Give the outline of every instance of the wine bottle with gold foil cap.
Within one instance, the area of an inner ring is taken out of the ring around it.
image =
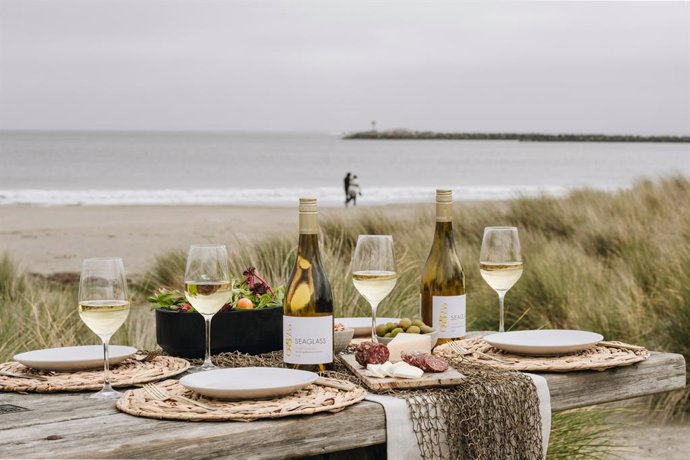
[[[432,326],[439,334],[439,343],[443,343],[453,339],[463,338],[466,334],[466,303],[464,270],[456,249],[452,226],[452,191],[448,189],[437,189],[436,194],[436,223],[434,236],[431,249],[422,273],[420,291],[420,312],[424,323]]]
[[[297,257],[292,273],[287,283],[283,316],[283,342],[284,362],[294,368],[315,371],[333,369],[333,303],[330,285],[321,261],[318,244],[317,221],[317,200],[313,198],[300,198],[299,211],[299,237]]]

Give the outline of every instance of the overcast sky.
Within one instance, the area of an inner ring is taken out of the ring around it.
[[[368,128],[372,119],[381,127],[459,131],[520,131],[690,134],[690,3],[477,3],[410,1],[343,1],[0,0],[0,129],[90,129],[347,131]]]

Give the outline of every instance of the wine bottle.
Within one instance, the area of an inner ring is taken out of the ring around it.
[[[283,316],[283,344],[284,362],[294,368],[306,370],[321,371],[333,368],[333,303],[330,285],[321,261],[318,244],[317,227],[317,203],[315,198],[300,198],[299,211],[299,237],[297,257],[293,271],[287,283]]]
[[[453,339],[463,338],[466,334],[466,311],[465,278],[463,266],[456,250],[452,227],[452,190],[438,189],[436,193],[436,226],[432,246],[422,273],[420,292],[420,310],[423,321],[439,332],[439,343],[443,343]]]

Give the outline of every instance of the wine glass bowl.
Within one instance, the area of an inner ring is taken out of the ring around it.
[[[517,227],[487,227],[484,231],[480,255],[480,272],[482,277],[489,286],[496,291],[499,297],[499,332],[504,332],[504,299],[507,292],[521,277],[523,270],[523,264]]]
[[[111,337],[120,328],[127,318],[130,307],[128,296],[126,276],[122,258],[112,257],[107,258],[92,258],[83,260],[79,286],[78,307],[80,319],[102,340],[104,356],[104,385],[100,391],[91,396],[92,398],[110,400],[119,398],[122,394],[112,388],[110,381],[108,346]]]
[[[352,275],[353,283],[358,292],[365,298],[372,308],[372,342],[378,342],[376,331],[376,311],[379,304],[393,289],[397,280],[393,240],[392,235],[359,235],[353,258],[352,267]]]
[[[205,359],[201,366],[191,368],[189,372],[195,372],[215,369],[217,368],[211,361],[211,352],[210,343],[212,318],[225,304],[232,294],[232,287],[229,274],[227,250],[225,245],[192,245],[189,250],[185,273],[185,296],[188,301],[204,318],[206,336]]]

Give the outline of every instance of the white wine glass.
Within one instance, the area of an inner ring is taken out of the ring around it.
[[[83,260],[79,289],[78,306],[80,318],[102,341],[104,357],[104,384],[100,391],[91,396],[92,398],[110,400],[119,398],[122,394],[112,388],[110,380],[108,345],[111,337],[124,323],[129,313],[130,305],[128,296],[126,276],[122,258],[110,257],[108,258],[91,258]]]
[[[354,286],[370,305],[372,312],[372,342],[378,342],[376,332],[376,313],[378,305],[393,289],[397,280],[393,239],[391,235],[359,235],[352,263],[352,277]]]
[[[205,358],[202,365],[190,369],[189,372],[196,372],[216,369],[211,360],[211,322],[213,317],[223,306],[228,300],[231,295],[231,284],[229,275],[227,250],[225,245],[192,245],[189,250],[185,274],[185,295],[189,303],[203,316],[205,324]]]
[[[497,292],[499,299],[499,332],[505,332],[504,319],[504,299],[507,292],[521,277],[523,270],[523,264],[517,227],[486,227],[484,232],[480,254],[480,271],[483,278],[491,288]]]

